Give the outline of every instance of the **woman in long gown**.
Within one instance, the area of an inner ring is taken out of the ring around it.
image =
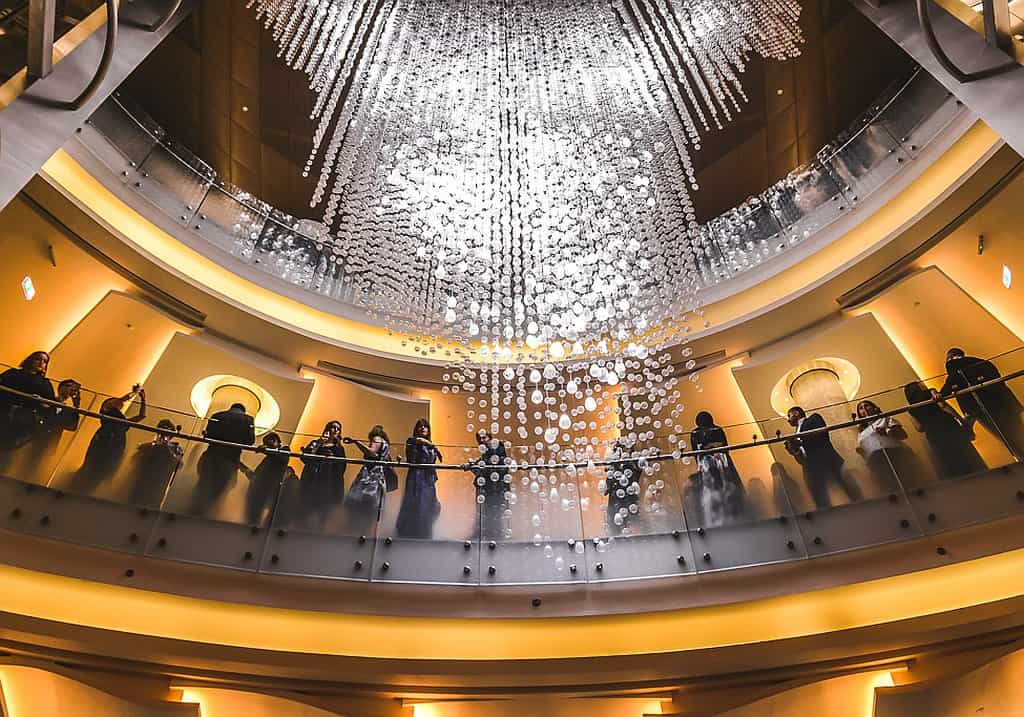
[[[74,489],[89,492],[95,491],[98,482],[108,480],[114,477],[120,467],[126,451],[127,435],[132,423],[138,423],[146,417],[146,399],[145,390],[137,386],[131,392],[120,397],[111,397],[104,400],[99,411],[101,415],[100,426],[92,437],[83,462],[74,479]],[[131,417],[126,417],[123,411],[124,405],[137,395],[139,402],[137,413]]]
[[[365,460],[379,462],[362,465],[356,478],[346,495],[344,502],[349,530],[354,534],[366,535],[370,533],[382,510],[386,492],[397,488],[397,474],[392,466],[383,464],[392,461],[389,437],[382,426],[376,425],[369,431],[367,443],[346,436],[343,442],[355,444],[361,451]]]
[[[728,451],[723,451],[699,455],[697,463],[699,470],[702,526],[708,527],[717,526],[742,517],[746,508],[746,491]],[[695,418],[696,427],[691,434],[691,445],[697,450],[725,448],[728,444],[724,430],[715,424],[712,414],[706,411],[700,411]]]
[[[305,515],[299,522],[306,523],[313,531],[323,531],[329,516],[343,503],[345,490],[344,476],[348,463],[328,458],[345,458],[346,454],[342,441],[342,423],[334,419],[326,424],[321,437],[310,442],[302,450],[301,460],[304,465],[299,484]]]
[[[431,431],[429,422],[425,419],[419,419],[415,425],[412,436],[406,441],[406,461],[416,466],[409,469],[396,526],[398,537],[413,539],[431,539],[433,532],[433,526],[440,513],[441,506],[436,493],[437,472],[433,465],[443,460],[441,453],[431,441]]]
[[[911,382],[904,387],[905,397],[910,405],[934,399],[936,403],[909,409],[911,420],[916,430],[923,433],[929,448],[929,453],[939,478],[950,479],[986,470],[985,464],[972,442],[973,437],[959,413],[943,399],[935,389],[930,389],[920,382]]]

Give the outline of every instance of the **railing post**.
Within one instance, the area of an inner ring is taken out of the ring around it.
[[[27,74],[30,79],[41,79],[49,75],[52,71],[52,64],[55,22],[56,0],[29,0],[29,17],[27,59]]]
[[[1008,54],[1013,55],[1013,43],[1011,33],[1011,26],[1009,6],[1008,0],[983,0],[983,14],[986,43]]]

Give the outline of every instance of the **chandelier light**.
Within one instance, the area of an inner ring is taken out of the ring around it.
[[[447,363],[446,390],[465,393],[468,430],[484,429],[521,447],[531,461],[590,459],[610,437],[638,452],[657,450],[656,435],[678,450],[682,407],[676,382],[689,350],[680,348],[700,314],[702,238],[689,193],[698,189],[691,157],[706,132],[723,127],[746,99],[739,79],[751,54],[782,61],[800,53],[799,4],[791,0],[256,0],[250,3],[273,36],[285,64],[306,74],[315,95],[313,147],[304,171],[318,177],[310,206],[322,208],[323,237],[370,316],[405,336],[417,352]],[[522,476],[532,493],[537,476]]]

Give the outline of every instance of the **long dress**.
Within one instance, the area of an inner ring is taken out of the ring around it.
[[[101,424],[91,439],[82,465],[76,477],[76,482],[81,481],[84,488],[95,487],[87,484],[112,479],[119,469],[126,450],[126,437],[131,424],[124,422],[125,416],[118,408],[109,408],[100,412],[102,416],[119,420],[110,420],[101,417]]]
[[[700,485],[700,502],[701,508],[698,520],[703,528],[717,526],[742,517],[746,508],[746,491],[728,451],[700,455],[697,462]],[[705,450],[728,446],[725,432],[719,426],[697,427],[691,434],[691,445],[698,450]]]
[[[395,470],[391,467],[377,464],[364,464],[346,495],[344,504],[349,532],[360,535],[366,535],[370,533],[380,514],[387,489],[389,472]],[[376,456],[370,455],[365,459],[383,462],[392,461],[389,444],[384,443]]]
[[[396,524],[396,530],[399,538],[418,539],[431,539],[433,532],[433,526],[441,511],[441,506],[436,494],[437,470],[431,466],[439,461],[440,453],[433,445],[423,444],[411,437],[406,442],[406,462],[417,465],[408,471],[404,492]]]
[[[345,458],[345,448],[341,444],[326,443],[316,438],[303,448],[301,459],[304,465],[301,475],[300,484],[304,516],[304,522],[314,530],[321,531],[332,513],[343,503],[345,491],[344,476],[347,466],[345,462],[324,460],[325,457]]]
[[[970,436],[957,419],[937,405],[931,404],[908,410],[910,414],[919,423],[929,448],[929,453],[939,478],[950,479],[982,471],[987,467],[971,441]]]

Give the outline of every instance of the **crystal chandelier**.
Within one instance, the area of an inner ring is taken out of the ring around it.
[[[327,242],[371,316],[407,337],[416,352],[449,363],[446,390],[467,393],[467,428],[479,428],[528,448],[532,458],[589,459],[608,435],[624,438],[637,450],[654,450],[659,435],[677,447],[681,410],[676,383],[688,333],[700,316],[700,234],[689,192],[698,189],[691,157],[705,132],[722,127],[746,99],[739,79],[751,54],[782,60],[799,54],[799,4],[793,0],[255,0],[250,2],[278,44],[283,62],[307,75],[315,95],[313,148],[304,171],[319,176],[310,206],[322,208]]]

